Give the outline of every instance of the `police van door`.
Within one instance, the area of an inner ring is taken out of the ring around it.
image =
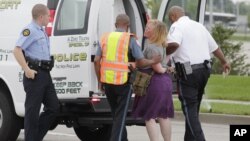
[[[171,24],[168,19],[168,12],[169,8],[175,5],[185,8],[184,9],[187,17],[188,15],[190,18],[203,24],[204,20],[205,11],[206,1],[207,0],[162,0],[161,3],[161,5],[158,14],[158,19],[165,22],[167,24],[168,28],[172,25]]]
[[[67,98],[81,98],[88,97],[91,86],[92,72],[93,69],[91,65],[91,48],[97,45],[94,38],[97,20],[98,12],[98,5],[99,1],[93,0],[61,0],[58,4],[52,32],[50,39],[51,43],[51,54],[53,54],[55,60],[55,64],[52,73],[53,81],[55,85],[56,91],[60,99]]]

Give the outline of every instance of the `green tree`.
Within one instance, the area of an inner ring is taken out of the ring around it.
[[[151,16],[154,20],[155,19],[157,18],[160,7],[160,5],[162,1],[163,0],[147,0],[146,3],[147,8],[151,10]]]
[[[224,7],[225,12],[228,13],[234,13],[235,10],[234,9],[235,5],[234,4],[231,0],[224,0],[224,3],[222,4],[225,4]]]
[[[242,15],[247,15],[247,19],[248,21],[247,25],[250,29],[250,3],[245,2],[241,2],[239,5],[239,14]]]
[[[245,2],[241,2],[240,4],[239,2],[239,14],[242,15],[247,15],[248,12],[249,14],[250,10],[250,4]]]
[[[244,54],[240,53],[242,43],[234,43],[231,41],[230,40],[231,36],[235,33],[235,30],[226,28],[221,24],[216,24],[212,29],[212,35],[216,41],[219,46],[222,50],[225,56],[230,63],[231,65],[231,70],[230,74],[234,75],[239,74],[245,74],[249,72],[249,70],[250,64],[245,63],[245,59],[247,59],[247,58],[246,54]],[[222,69],[221,65],[218,59],[213,59],[213,68],[212,73],[219,74],[221,74],[223,70]]]
[[[196,20],[197,12],[197,6],[199,2],[199,0],[172,0],[169,4],[167,9],[168,9],[173,6],[175,5],[183,7],[187,15],[192,19]],[[151,17],[154,19],[156,19],[158,15],[159,10],[161,5],[162,0],[147,0],[146,3],[147,8],[150,9],[151,13]],[[167,18],[163,20],[165,21],[164,22],[169,26],[170,26],[170,25]]]
[[[221,12],[230,13],[234,13],[235,9],[234,11],[234,7],[235,7],[233,2],[231,1],[233,0],[213,0],[213,11],[216,12]],[[207,7],[208,5],[207,9],[209,9],[209,1],[211,0],[207,0]]]
[[[247,25],[249,29],[250,27],[250,11],[247,16],[248,21]]]

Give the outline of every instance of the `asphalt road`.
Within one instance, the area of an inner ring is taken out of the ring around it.
[[[207,140],[210,141],[229,141],[229,125],[223,124],[214,124],[202,123],[203,129]],[[58,126],[55,130],[51,131],[45,136],[44,141],[79,141],[72,128],[67,128],[64,126]],[[130,126],[126,128],[128,129],[128,135],[129,141],[149,141],[148,136],[146,130],[144,126]],[[184,122],[182,121],[178,121],[174,120],[173,122],[172,120],[172,141],[183,141],[184,131]],[[22,130],[19,136],[17,141],[24,141],[24,139],[23,130]],[[163,141],[162,137],[160,141]]]

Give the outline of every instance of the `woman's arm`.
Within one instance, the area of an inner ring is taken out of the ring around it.
[[[158,73],[162,73],[162,74],[166,72],[167,68],[162,67],[161,63],[156,63],[158,64],[152,65],[153,70]]]

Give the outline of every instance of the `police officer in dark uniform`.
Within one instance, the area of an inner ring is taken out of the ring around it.
[[[123,60],[127,55],[129,63],[135,60],[136,67],[143,67],[152,65],[157,63],[161,61],[161,56],[154,56],[152,60],[145,59],[141,50],[141,48],[138,42],[133,34],[128,33],[129,25],[130,25],[130,21],[129,17],[125,14],[119,14],[116,18],[115,27],[116,25],[116,31],[108,34],[102,38],[101,47],[99,46],[98,50],[97,50],[94,62],[95,64],[95,68],[96,74],[98,78],[98,81],[102,83],[106,93],[108,101],[110,105],[113,118],[113,123],[111,136],[110,141],[127,141],[127,133],[124,121],[127,113],[126,108],[130,99],[131,93],[130,85],[128,82],[128,78],[124,78],[119,80],[119,73],[121,74],[120,76],[128,76],[124,73],[128,72],[128,68],[129,64],[125,61],[118,61],[119,59]],[[112,64],[111,66],[105,67],[105,64]],[[128,53],[122,52],[128,48]],[[125,65],[125,67],[118,68],[123,64]],[[115,51],[118,48],[123,50]],[[128,38],[125,35],[130,34]],[[113,60],[113,58],[117,58]]]
[[[183,112],[185,116],[186,126],[184,141],[205,141],[205,137],[203,132],[199,118],[199,112],[203,94],[204,94],[204,90],[210,75],[211,64],[209,60],[212,58],[210,54],[214,54],[220,61],[225,72],[230,72],[230,65],[225,58],[224,55],[213,38],[207,30],[203,25],[197,22],[190,19],[185,14],[184,9],[178,6],[174,6],[170,8],[168,15],[169,19],[173,23],[170,28],[167,43],[168,41],[167,54],[173,53],[172,57],[174,58],[176,70],[178,75],[179,93],[179,98],[181,102]]]
[[[24,71],[23,85],[26,93],[25,106],[25,116],[24,121],[25,137],[25,141],[41,141],[49,129],[53,121],[54,121],[59,108],[59,103],[52,80],[50,75],[50,71],[53,66],[53,60],[50,56],[50,48],[49,39],[42,27],[47,25],[49,21],[49,10],[44,4],[38,4],[33,7],[32,11],[32,15],[33,19],[31,23],[24,28],[17,41],[16,46],[13,51],[15,57],[17,61]],[[39,114],[42,103],[44,106],[43,113]]]

